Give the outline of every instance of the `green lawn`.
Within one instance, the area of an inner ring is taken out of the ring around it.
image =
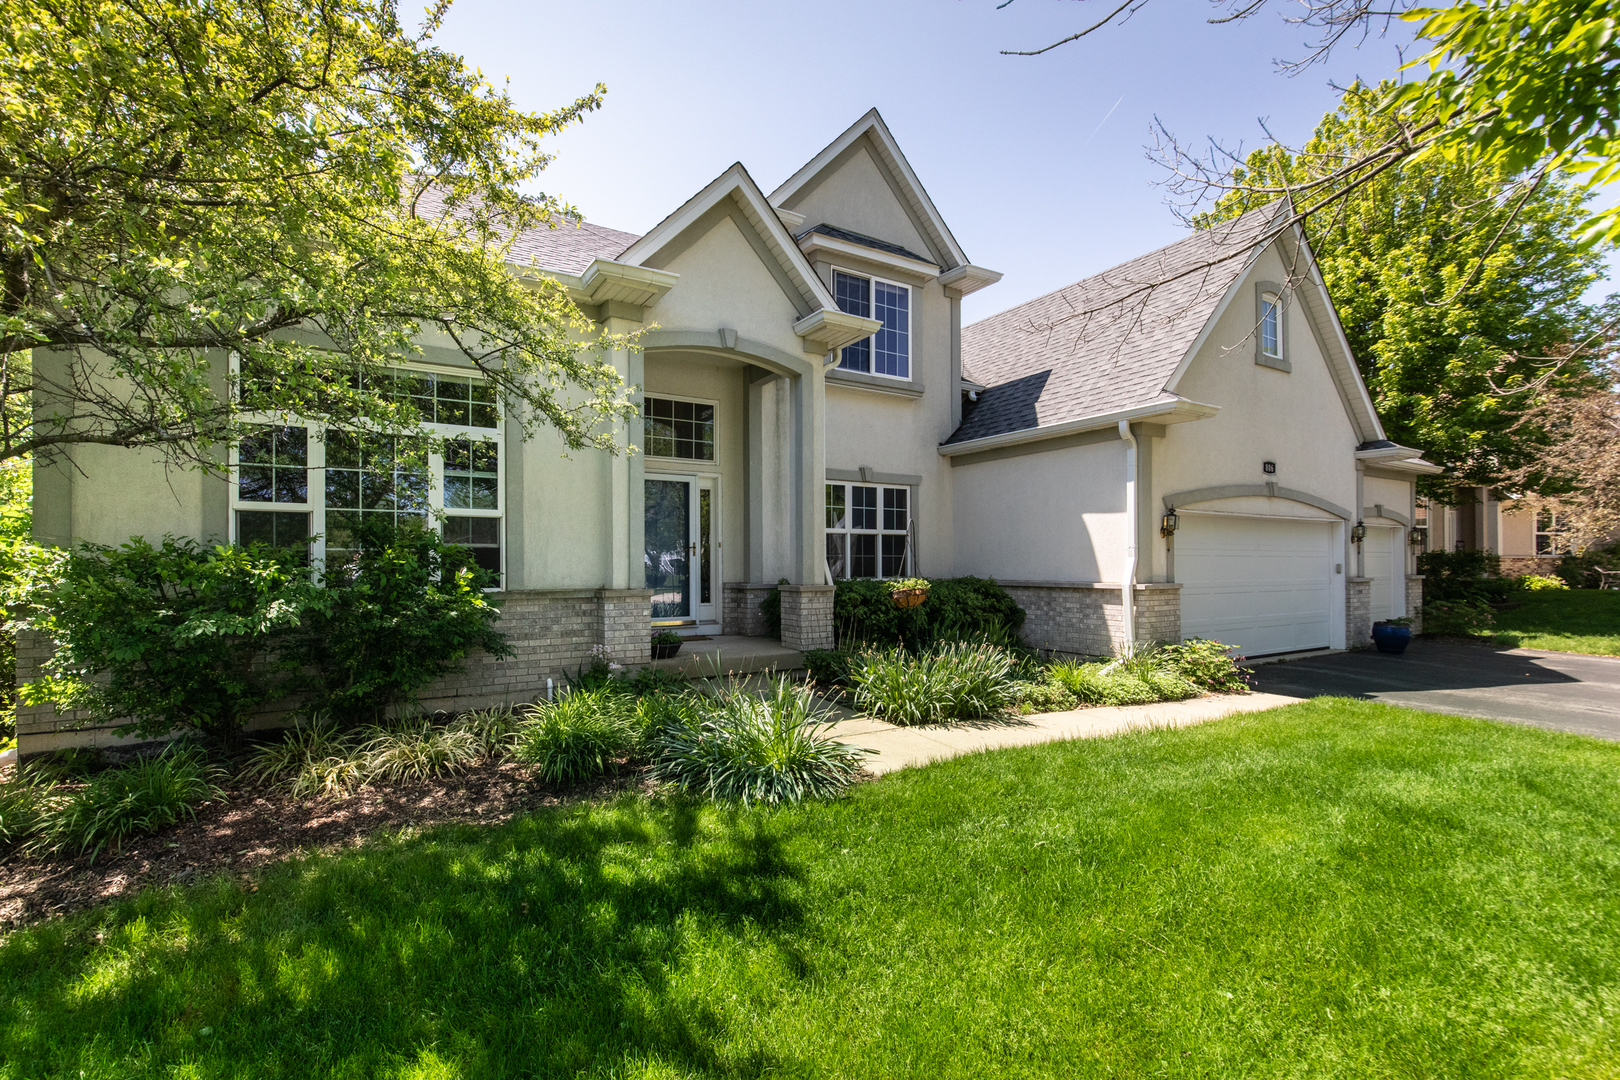
[[[556,810],[494,828],[448,827],[278,867],[250,894],[225,881],[166,892],[13,935],[0,946],[0,1076],[475,1077],[1020,1077],[1615,1077],[1620,1049],[1620,745],[1373,704],[1328,699],[1197,727],[983,754],[891,776],[838,803],[780,812],[739,812],[631,797],[610,806]]]
[[[1620,656],[1620,590],[1550,591],[1515,593],[1511,598],[1519,607],[1497,613],[1495,642],[1509,646],[1602,655]]]

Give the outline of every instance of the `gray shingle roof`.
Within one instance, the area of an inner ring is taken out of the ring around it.
[[[557,218],[555,229],[540,228],[525,230],[513,241],[509,258],[521,265],[533,264],[540,269],[575,275],[582,273],[595,258],[613,259],[640,239],[640,235],[567,218]],[[429,217],[444,212],[440,189],[429,187],[418,201],[419,212]]]
[[[805,236],[815,233],[915,260],[932,265],[936,265],[931,258],[917,254],[899,245],[850,230],[823,223],[803,231],[794,237],[801,242]]]
[[[1256,210],[964,328],[962,332],[963,376],[988,387],[968,409],[950,444],[1176,399],[1163,388],[1223,296],[1250,260],[1246,257],[1266,231],[1276,211],[1269,207]]]

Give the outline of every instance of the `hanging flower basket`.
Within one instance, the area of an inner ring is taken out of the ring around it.
[[[923,579],[904,579],[885,583],[890,591],[892,601],[896,607],[903,609],[916,608],[926,601],[931,583]]]

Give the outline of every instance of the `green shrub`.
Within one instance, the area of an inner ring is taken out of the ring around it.
[[[1557,575],[1572,588],[1598,588],[1602,584],[1598,569],[1620,570],[1620,545],[1611,545],[1606,547],[1594,547],[1578,555],[1566,555],[1558,563]]]
[[[138,537],[117,548],[84,543],[79,550],[39,557],[27,575],[27,621],[55,641],[57,648],[46,666],[46,677],[25,688],[28,701],[87,711],[94,720],[126,722],[117,731],[158,737],[177,729],[193,730],[228,744],[234,743],[251,711],[287,693],[298,674],[292,648],[317,593],[300,553],[266,548],[203,547],[194,541],[168,537],[157,547]]]
[[[0,785],[0,850],[22,842],[34,833],[40,824],[45,793],[44,788],[21,776]]]
[[[536,704],[520,730],[516,754],[518,759],[536,766],[536,775],[549,783],[573,783],[615,771],[621,758],[635,745],[634,699],[615,689],[605,687],[592,691],[571,690],[554,702]]]
[[[1519,587],[1527,591],[1549,591],[1570,590],[1570,585],[1566,583],[1562,577],[1547,575],[1540,575],[1530,574],[1519,579]]]
[[[632,676],[624,681],[627,689],[637,695],[679,693],[687,688],[690,682],[687,677],[672,669],[645,667],[640,669]]]
[[[1247,693],[1252,685],[1252,675],[1237,664],[1242,658],[1232,656],[1232,647],[1211,639],[1189,639],[1178,643],[1162,646],[1159,651],[1165,665],[1195,686],[1205,691],[1219,693]]]
[[[364,783],[376,779],[393,782],[421,781],[460,771],[480,758],[485,749],[474,733],[463,727],[441,727],[424,718],[364,730],[357,754]]]
[[[779,588],[774,588],[758,603],[758,609],[764,618],[768,636],[780,639],[781,633],[781,594]],[[780,578],[778,584],[788,584],[788,578]]]
[[[1480,550],[1468,551],[1435,550],[1420,554],[1417,559],[1418,572],[1424,575],[1425,600],[1487,603],[1503,599],[1513,588],[1512,580],[1500,577],[1500,557],[1492,552]]]
[[[805,665],[811,681],[824,689],[841,689],[848,686],[851,668],[856,656],[849,650],[832,649],[828,650],[808,650],[803,653]]]
[[[718,800],[768,804],[795,803],[814,798],[832,798],[842,793],[859,775],[865,750],[835,741],[826,735],[826,714],[817,712],[811,691],[778,677],[764,695],[752,694],[735,686],[664,729],[654,776],[683,790]]]
[[[1425,634],[1468,636],[1491,632],[1495,624],[1494,616],[1490,609],[1482,603],[1463,601],[1435,601],[1423,605],[1423,625]]]
[[[176,744],[161,753],[122,767],[102,772],[76,791],[44,799],[38,829],[26,848],[31,854],[90,853],[92,860],[105,848],[118,849],[129,837],[154,831],[189,817],[194,818],[197,804],[223,796],[215,781],[219,772],[207,764],[200,747]]]
[[[311,706],[345,723],[378,722],[435,679],[458,670],[463,660],[476,649],[495,656],[511,656],[504,635],[494,629],[500,612],[482,590],[495,579],[475,564],[471,549],[443,542],[435,532],[415,526],[395,528],[383,523],[367,522],[354,530],[350,541],[356,553],[351,560],[326,566],[317,603],[311,602],[305,662],[317,672],[317,696]]]
[[[509,707],[495,707],[458,714],[447,726],[452,730],[467,733],[475,742],[481,754],[493,759],[500,760],[510,755],[515,748],[521,719],[516,711]]]
[[[855,660],[850,673],[856,709],[898,725],[926,724],[998,715],[1008,710],[1014,703],[1012,674],[1015,662],[1006,650],[994,646],[959,643],[939,646],[915,656],[899,649],[861,653]]]
[[[1106,663],[1084,663],[1068,661],[1057,661],[1051,667],[1052,678],[1063,686],[1081,703],[1093,706],[1115,706],[1148,704],[1159,700],[1157,691],[1146,682],[1126,672],[1109,670],[1110,665]]]
[[[1067,711],[1076,708],[1080,701],[1060,682],[1049,680],[1042,682],[1014,682],[1013,687],[1014,708],[1022,715]]]
[[[991,579],[964,577],[932,580],[927,600],[917,608],[896,609],[888,582],[864,579],[837,582],[834,605],[834,621],[841,646],[887,647],[902,644],[919,650],[941,642],[982,641],[1004,645],[1015,645],[1026,615],[1006,591]]]

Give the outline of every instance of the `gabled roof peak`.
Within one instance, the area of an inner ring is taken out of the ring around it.
[[[791,209],[795,200],[813,188],[846,150],[864,138],[869,140],[878,164],[887,171],[930,246],[937,251],[943,269],[949,270],[969,262],[891,133],[876,107],[865,114],[770,194],[770,205]]]

